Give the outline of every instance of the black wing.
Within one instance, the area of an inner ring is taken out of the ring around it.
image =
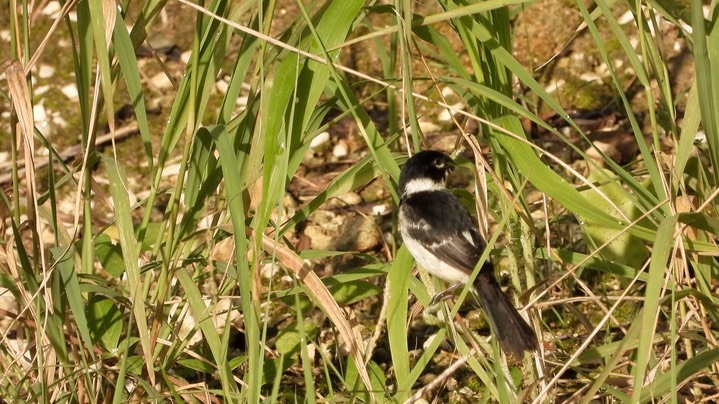
[[[408,223],[407,233],[444,262],[468,274],[473,271],[486,245],[478,231],[477,226],[465,208],[454,195],[445,190],[435,191],[420,192],[407,196],[402,203],[402,208]]]

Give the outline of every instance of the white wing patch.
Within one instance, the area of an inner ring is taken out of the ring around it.
[[[469,241],[471,245],[476,245],[475,240],[474,240],[470,231],[466,230],[461,233],[464,238]]]

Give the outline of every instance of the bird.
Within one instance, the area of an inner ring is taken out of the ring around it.
[[[462,203],[446,186],[448,176],[455,166],[454,161],[446,154],[433,150],[425,150],[417,153],[408,159],[401,171],[398,186],[400,197],[398,217],[398,226],[404,243],[415,260],[431,274],[452,285],[445,293],[467,284],[487,244],[479,233],[478,226]],[[472,286],[472,292],[486,314],[502,350],[512,358],[522,358],[525,351],[536,351],[538,347],[536,334],[515,308],[511,300],[502,290],[495,275],[493,263],[488,259],[483,264]]]

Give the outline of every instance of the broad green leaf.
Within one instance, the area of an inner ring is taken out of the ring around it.
[[[578,215],[583,225],[582,227],[588,239],[589,248],[593,250],[598,248],[608,242],[599,252],[600,256],[609,262],[615,262],[635,268],[639,268],[649,256],[649,251],[646,246],[645,241],[623,230],[596,224]],[[628,198],[618,182],[619,178],[607,170],[593,172],[587,179],[591,182],[599,185],[595,188],[588,188],[580,192],[589,204],[600,211],[606,212],[625,222],[634,221],[642,215],[634,200]]]
[[[294,322],[280,331],[275,340],[275,345],[279,353],[288,356],[299,353],[302,345],[310,343],[310,340],[316,338],[319,332],[319,326],[309,321],[304,321],[304,330],[302,331],[298,328],[298,324]]]
[[[86,316],[88,320],[88,324],[89,332],[93,340],[99,344],[108,351],[113,352],[118,348],[119,339],[123,331],[123,324],[122,313],[114,301],[106,297],[96,294],[88,300],[86,310]]]
[[[105,271],[118,278],[125,272],[125,270],[121,247],[113,242],[110,237],[104,234],[102,234],[95,238],[95,255]]]

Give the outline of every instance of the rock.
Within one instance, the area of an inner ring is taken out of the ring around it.
[[[605,167],[606,165],[599,151],[603,152],[606,156],[613,160],[613,161],[618,162],[621,160],[621,154],[613,145],[599,141],[592,142],[595,147],[591,147],[586,150],[587,157],[592,159],[600,165],[600,167]]]
[[[164,72],[159,72],[150,78],[150,83],[155,87],[160,90],[168,90],[173,88],[173,84],[171,80],[167,76]]]
[[[337,158],[341,158],[346,157],[349,153],[349,149],[347,145],[344,141],[340,141],[334,146],[333,151],[333,156]]]
[[[320,133],[312,139],[310,144],[310,148],[314,149],[324,144],[330,140],[330,136],[329,132],[325,131]]]
[[[47,16],[52,17],[53,17],[61,11],[62,7],[58,1],[51,1],[47,3],[47,4],[41,11],[41,13]]]
[[[328,210],[319,210],[311,217],[311,222],[306,227],[303,233],[310,241],[310,248],[314,250],[349,251],[367,251],[373,249],[380,244],[382,235],[376,223],[371,219],[354,212],[347,212],[340,215]]]
[[[215,89],[221,94],[226,94],[229,87],[229,83],[223,79],[219,79],[215,84]]]
[[[42,79],[46,79],[52,77],[54,74],[56,70],[53,66],[45,64],[40,64],[38,70],[38,77]]]
[[[63,94],[69,99],[73,101],[77,100],[79,99],[79,95],[78,90],[75,84],[69,84],[64,86],[60,89]]]

